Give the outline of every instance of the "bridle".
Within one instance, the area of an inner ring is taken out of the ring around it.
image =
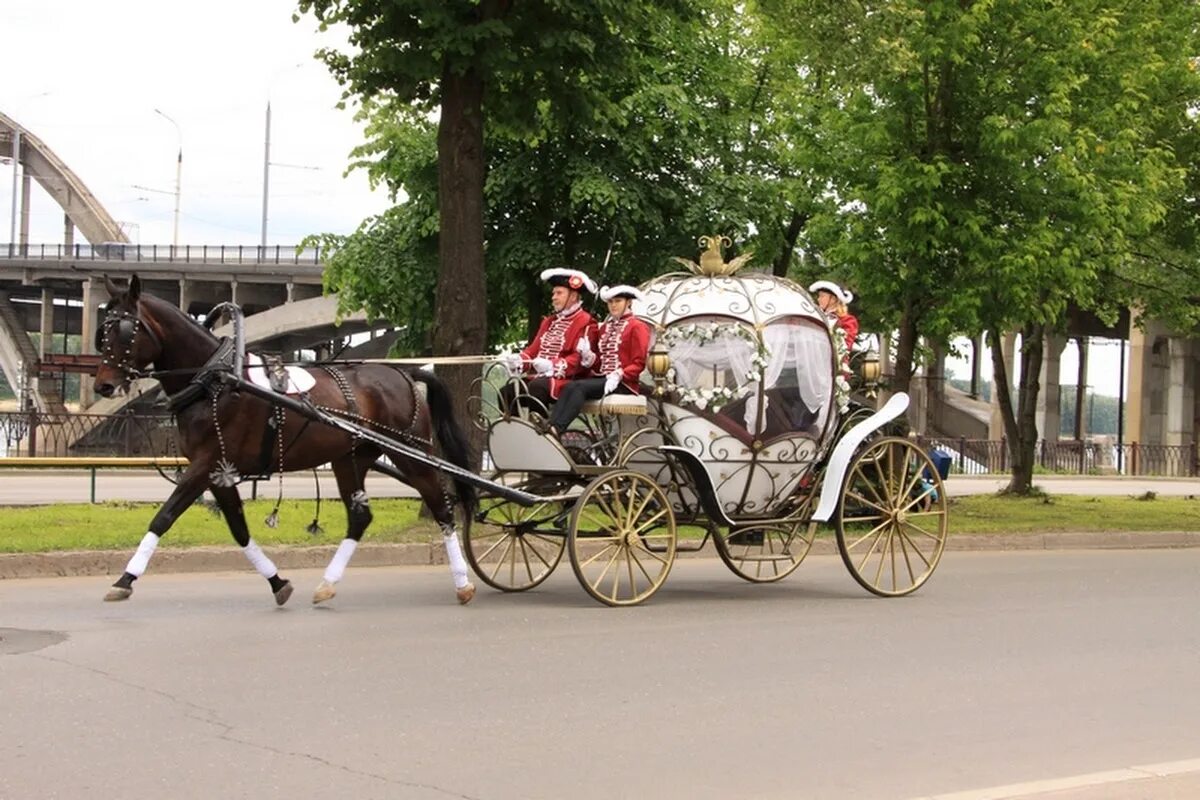
[[[145,377],[150,374],[138,367],[134,360],[133,353],[138,334],[144,332],[161,352],[162,342],[151,326],[145,323],[135,311],[119,310],[114,308],[108,310],[95,335],[95,350],[102,355],[101,363],[119,371],[127,382],[137,378]],[[106,347],[115,335],[116,339],[115,345],[110,348]]]

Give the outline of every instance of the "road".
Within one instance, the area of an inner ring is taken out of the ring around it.
[[[176,798],[580,798],[835,798],[905,800],[950,794],[956,800],[1033,796],[984,788],[1180,762],[1200,757],[1200,692],[1195,691],[1200,639],[1200,550],[948,553],[931,582],[913,597],[883,601],[862,592],[834,557],[816,557],[781,585],[755,586],[739,581],[710,559],[681,560],[661,593],[637,609],[607,609],[586,598],[565,565],[534,593],[503,595],[484,589],[470,607],[457,607],[445,568],[352,569],[329,608],[307,605],[317,573],[294,573],[299,589],[290,606],[276,610],[264,585],[253,573],[145,577],[127,604],[100,603],[107,580],[66,578],[0,582],[0,693],[0,797],[165,796]],[[1200,793],[1200,761],[1162,781],[1105,784],[1040,796],[1078,800],[1193,797]]]
[[[28,505],[89,502],[91,495],[91,475],[85,471],[60,471],[43,470],[23,472],[0,471],[0,505]],[[1038,476],[1034,483],[1051,493],[1094,495],[1141,495],[1150,490],[1165,496],[1200,495],[1200,479],[1114,478],[1083,476]],[[165,501],[173,486],[153,471],[99,470],[96,477],[95,494],[98,502],[110,500],[158,502]],[[973,477],[951,477],[947,482],[951,496],[995,492],[1007,485],[1008,478]],[[414,497],[416,492],[386,476],[372,474],[367,477],[367,492],[372,497]],[[294,498],[312,498],[316,492],[312,473],[295,473],[285,476],[285,495]],[[337,497],[336,486],[331,473],[323,472],[320,479],[322,497]],[[272,481],[258,483],[259,497],[275,497],[279,485]],[[242,485],[242,497],[249,498],[253,489],[248,485]]]

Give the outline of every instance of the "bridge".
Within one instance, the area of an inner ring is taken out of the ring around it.
[[[0,367],[8,383],[44,413],[63,413],[71,400],[96,413],[111,413],[127,401],[126,397],[95,402],[88,375],[82,378],[78,399],[62,397],[59,376],[65,371],[87,372],[95,363],[91,333],[99,323],[98,310],[107,299],[103,279],[125,280],[136,273],[147,291],[175,303],[189,314],[201,316],[218,303],[230,301],[241,305],[247,315],[247,341],[257,349],[291,356],[304,349],[327,351],[332,341],[352,334],[389,327],[386,323],[371,324],[361,312],[338,321],[336,296],[322,296],[323,261],[320,251],[289,246],[200,245],[141,245],[130,243],[123,230],[79,177],[39,137],[0,112],[0,155],[9,157],[20,192],[17,241],[0,243]],[[30,194],[34,180],[63,209],[64,229],[62,243],[30,243],[29,238]],[[82,355],[66,354],[67,336],[81,335]]]

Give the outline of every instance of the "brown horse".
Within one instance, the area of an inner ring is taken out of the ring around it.
[[[181,514],[208,489],[213,493],[234,538],[258,572],[269,581],[276,603],[282,606],[292,594],[292,584],[279,576],[274,564],[250,537],[237,485],[240,476],[309,469],[330,462],[348,515],[348,530],[313,597],[313,603],[329,600],[372,516],[363,478],[385,449],[350,433],[281,407],[230,384],[232,347],[165,300],[141,293],[136,274],[124,291],[105,278],[110,298],[95,339],[102,360],[95,377],[95,391],[107,398],[141,375],[159,378],[176,414],[180,446],[190,463],[174,491],[152,519],[148,531],[123,573],[104,598],[111,601],[128,599],[162,537]],[[337,416],[427,453],[432,452],[434,434],[445,458],[464,469],[469,465],[468,445],[451,411],[449,395],[443,384],[428,373],[402,371],[384,364],[307,367],[316,382],[301,400],[322,413]],[[404,481],[416,489],[441,526],[459,602],[468,603],[473,595],[454,522],[453,504],[435,467],[388,452]],[[474,487],[455,479],[458,499],[469,516],[475,504]],[[427,400],[416,390],[415,381],[426,385]]]

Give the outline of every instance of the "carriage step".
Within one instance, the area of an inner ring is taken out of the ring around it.
[[[676,546],[676,552],[696,552],[702,549],[706,543],[706,539],[698,541],[685,543],[677,541]],[[643,542],[643,546],[650,552],[661,553],[667,552],[667,546],[664,544],[653,544],[649,542]]]
[[[748,555],[744,556],[738,555],[733,555],[734,559],[740,562],[777,562],[782,561],[791,562],[795,560],[795,556],[785,553],[777,553],[779,554],[759,555]]]

